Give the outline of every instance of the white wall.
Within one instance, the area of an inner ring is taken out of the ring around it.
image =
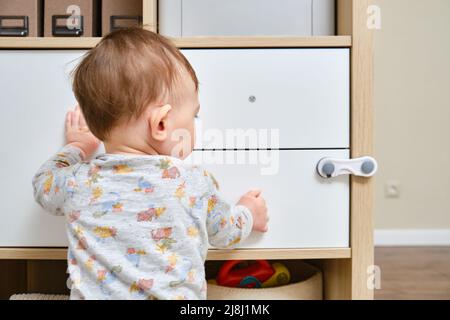
[[[450,229],[450,0],[374,0],[381,7],[382,21],[382,30],[376,31],[375,42],[375,154],[380,166],[375,182],[375,225],[377,229]],[[398,180],[400,184],[400,198],[385,198],[385,184],[386,180]],[[445,235],[450,245],[450,232]]]

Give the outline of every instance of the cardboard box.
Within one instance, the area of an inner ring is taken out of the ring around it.
[[[44,0],[44,37],[51,37],[59,36],[66,37],[91,37],[96,36],[96,23],[95,19],[96,7],[96,0]]]
[[[41,36],[41,17],[40,17],[42,1],[40,0],[0,0],[0,36],[33,37]]]
[[[102,34],[103,36],[116,29],[142,25],[143,4],[143,0],[102,0]]]

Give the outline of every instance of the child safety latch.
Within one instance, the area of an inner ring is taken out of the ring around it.
[[[324,178],[331,178],[336,177],[342,175],[354,175],[364,177],[372,177],[376,173],[378,166],[377,162],[374,158],[367,156],[358,158],[350,159],[328,158],[330,157],[323,158],[318,162],[317,167],[317,171],[320,176]]]

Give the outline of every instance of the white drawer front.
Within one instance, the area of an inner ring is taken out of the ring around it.
[[[348,148],[349,141],[349,49],[213,49],[207,50],[187,49],[182,51],[195,68],[200,82],[200,100],[201,106],[197,148],[209,149],[220,148]],[[235,138],[239,133],[236,129],[244,130],[241,139]]]
[[[248,240],[241,244],[239,248],[318,248],[349,247],[349,180],[347,176],[328,180],[318,177],[315,167],[321,158],[330,156],[344,159],[349,157],[349,150],[290,150],[288,151],[196,151],[192,156],[191,160],[208,168],[218,181],[222,195],[232,203],[236,203],[241,195],[253,188],[263,189],[263,195],[266,199],[270,216],[269,231],[265,234],[253,233]],[[256,165],[249,162],[251,152],[253,154]],[[261,173],[272,173],[279,172],[271,175],[262,175]],[[243,164],[237,164],[239,158]],[[234,164],[230,159],[235,159]],[[211,164],[214,158],[215,164]],[[267,171],[261,171],[264,167]],[[216,164],[221,162],[226,164]]]
[[[74,65],[73,61],[82,55],[84,51],[0,51],[0,89],[2,93],[0,116],[0,144],[4,151],[0,160],[1,175],[0,188],[0,212],[2,220],[0,224],[0,246],[63,246],[67,244],[63,217],[52,216],[40,208],[34,201],[31,180],[41,164],[64,145],[64,118],[67,110],[75,105],[69,78],[69,73]]]

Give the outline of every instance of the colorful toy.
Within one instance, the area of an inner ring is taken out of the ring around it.
[[[210,284],[232,287],[251,288],[269,288],[288,284],[291,279],[290,273],[286,266],[280,263],[276,262],[271,265],[267,260],[258,260],[252,263],[246,261],[234,260],[225,262],[220,269],[217,278],[208,280],[209,285]]]
[[[244,261],[238,260],[232,260],[224,263],[220,269],[217,278],[217,283],[222,286],[250,288],[261,287],[264,282],[270,278],[271,278],[275,271],[267,260],[258,260],[251,264],[247,263],[247,266],[242,266]]]
[[[262,287],[265,288],[274,287],[288,284],[291,280],[291,276],[289,271],[286,266],[280,263],[274,263],[273,262],[272,267],[275,271],[274,273],[269,279],[262,283]]]

